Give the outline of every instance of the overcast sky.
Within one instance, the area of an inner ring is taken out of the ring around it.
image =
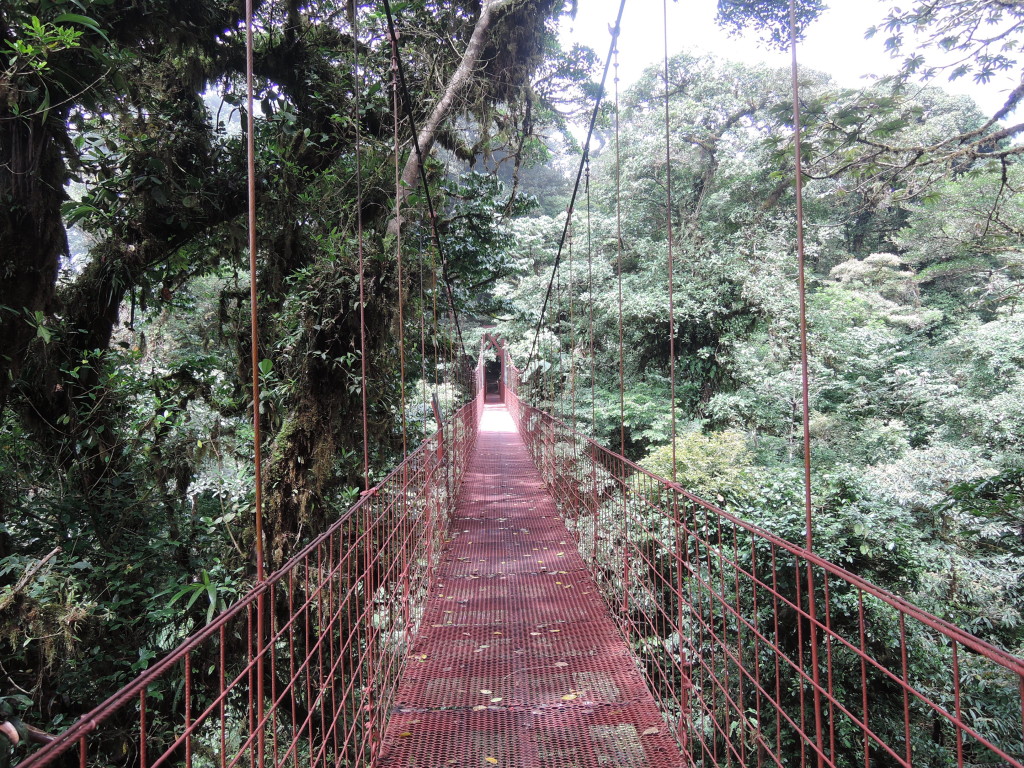
[[[897,65],[884,50],[882,33],[870,40],[863,39],[865,30],[883,19],[892,3],[888,0],[830,0],[828,11],[808,29],[807,37],[797,50],[801,65],[828,72],[843,86],[855,86],[865,82],[861,77],[868,74],[885,75],[895,71]],[[777,66],[789,66],[789,54],[768,51],[753,35],[745,39],[729,37],[714,22],[716,0],[669,0],[669,39],[670,55],[682,51],[710,52],[723,57],[750,63],[762,62]],[[663,45],[662,0],[627,0],[620,38],[620,73],[624,86],[634,81],[646,67],[661,61]],[[574,22],[563,21],[563,40],[583,42],[596,50],[603,62],[610,40],[609,26],[613,23],[619,4],[619,0],[579,0],[579,12]],[[968,77],[949,84],[944,78],[933,83],[954,92],[971,94],[988,115],[996,111],[1017,82],[1011,77],[983,86],[975,85]]]

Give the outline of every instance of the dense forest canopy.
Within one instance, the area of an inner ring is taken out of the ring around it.
[[[252,443],[246,246],[245,55],[241,9],[235,2],[0,1],[0,563],[0,696],[31,722],[54,730],[101,699],[244,593],[252,579]],[[433,427],[429,399],[436,393],[446,409],[460,401],[467,363],[453,321],[456,312],[470,353],[482,327],[496,325],[521,363],[528,357],[564,221],[579,134],[598,89],[599,54],[558,45],[557,22],[576,7],[560,0],[479,0],[395,3],[398,49],[410,90],[394,87],[393,46],[380,5],[265,0],[256,3],[255,57],[260,336],[267,553],[272,567],[332,521],[362,490],[361,363],[367,362],[371,468],[377,478]],[[975,77],[1016,70],[1024,7],[996,0],[942,0],[892,10],[877,31],[903,63],[901,76],[856,89],[838,87],[823,73],[802,71],[815,511],[822,554],[1019,654],[1024,648],[1021,613],[1024,559],[1024,323],[1018,309],[1024,266],[1020,126],[1011,120],[1024,86],[994,116],[918,77]],[[676,468],[689,488],[792,540],[802,539],[800,417],[794,250],[792,114],[789,73],[682,52],[622,93],[618,143],[606,104],[536,359],[528,371],[534,397],[613,446],[619,443],[619,278],[621,283],[626,453],[661,475],[671,475],[666,216],[675,232]],[[720,0],[722,25],[782,46],[788,39],[788,3]],[[365,257],[367,346],[360,345],[357,253]],[[437,211],[438,251],[419,180],[422,169]],[[663,99],[668,92],[672,162],[665,163]],[[810,0],[797,7],[801,31],[822,9]],[[412,112],[425,165],[412,148]]]
[[[811,428],[815,525],[821,554],[1019,653],[1024,530],[1022,430],[1021,244],[1018,147],[969,100],[934,87],[840,89],[821,73],[804,72],[807,242],[810,283]],[[664,161],[663,76],[653,69],[623,96],[618,152],[609,146],[592,158],[586,200],[574,219],[572,244],[555,280],[552,309],[540,337],[540,359],[529,363],[534,396],[608,444],[619,445],[620,407],[624,409],[626,454],[664,477],[671,477],[666,175],[671,171],[676,365],[676,473],[686,487],[793,541],[802,541],[800,373],[792,179],[793,163],[789,73],[683,53],[669,62],[671,168]],[[526,364],[565,214],[551,209],[519,224],[519,275],[499,286],[507,307],[497,326]],[[621,388],[618,368],[620,311],[624,373]]]

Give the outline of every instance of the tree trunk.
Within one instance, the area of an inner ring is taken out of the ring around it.
[[[65,198],[66,168],[60,149],[61,137],[53,135],[53,126],[63,126],[63,121],[52,116],[37,115],[25,118],[13,115],[8,105],[0,107],[0,412],[2,412],[11,383],[18,377],[29,346],[37,334],[36,312],[46,314],[52,305],[60,257],[69,251],[60,208]]]
[[[421,162],[431,150],[443,122],[451,113],[458,99],[472,82],[474,71],[480,63],[481,56],[497,12],[510,4],[513,0],[484,0],[479,17],[459,65],[427,120],[420,128],[417,138],[418,151],[411,152],[402,172],[400,186],[396,193],[395,214],[388,224],[387,232],[393,235],[397,234],[403,223],[399,212],[402,204],[417,186],[421,169]]]

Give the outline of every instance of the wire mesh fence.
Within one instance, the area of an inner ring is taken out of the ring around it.
[[[462,408],[325,532],[198,633],[51,742],[22,761],[23,768],[39,768],[46,765],[129,765],[150,768],[171,764],[194,768],[355,766],[373,763],[423,609],[423,605],[461,480],[474,444],[483,400],[482,393]]]
[[[574,431],[569,425],[519,399],[518,372],[506,357],[503,396],[579,550],[628,639],[665,719],[694,765],[859,766],[1024,766],[1024,661],[973,636],[845,570],[696,497]]]

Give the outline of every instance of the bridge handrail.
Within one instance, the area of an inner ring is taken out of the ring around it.
[[[966,647],[999,663],[1018,674],[1024,675],[1024,659],[1010,653],[915,605],[899,595],[880,587],[816,554],[769,531],[745,520],[692,493],[679,484],[646,469],[631,460],[604,446],[589,436],[579,432],[555,415],[528,404],[523,404],[526,408],[547,418],[553,423],[571,433],[577,439],[621,462],[636,474],[645,476],[677,493],[686,499],[725,519],[755,536],[804,559],[881,600],[953,638]]]
[[[633,646],[682,748],[693,762],[731,760],[743,765],[750,751],[780,767],[792,758],[838,768],[892,761],[897,765],[967,765],[995,759],[1005,766],[1024,767],[1024,660],[813,552],[709,502],[580,433],[564,420],[521,399],[522,373],[504,356],[510,375],[504,399],[577,544]],[[983,679],[1000,705],[968,688],[972,679]],[[855,696],[842,674],[861,679]],[[788,611],[796,625],[780,625],[779,613]],[[1001,722],[986,710],[1001,705]]]
[[[133,680],[84,715],[44,746],[26,757],[18,765],[22,768],[42,768],[79,745],[79,763],[83,768],[88,764],[86,739],[117,713],[145,696],[145,692],[184,663],[187,671],[190,656],[206,644],[220,640],[223,647],[226,629],[233,624],[246,622],[252,631],[253,614],[260,601],[273,597],[275,590],[304,567],[309,571],[311,557],[321,552],[344,531],[365,516],[380,495],[391,492],[396,485],[404,500],[409,491],[409,475],[421,475],[425,489],[435,479],[439,471],[444,475],[446,511],[450,514],[456,488],[472,450],[484,395],[482,387],[429,437],[361,497],[324,531],[300,549],[263,581],[255,584],[244,596],[141,673]],[[230,691],[244,676],[253,676],[252,640],[250,636],[249,660],[240,673],[224,688],[225,677],[221,669],[221,692],[203,712],[177,736],[167,749],[155,762],[149,761],[148,765],[153,768],[197,734],[200,719],[209,715],[215,707],[224,708]],[[418,540],[407,537],[405,546],[425,546],[428,561],[432,547],[439,549],[445,521],[421,533]],[[360,753],[372,754],[379,745],[374,739],[381,728],[371,722],[364,729],[349,727],[350,736],[363,729],[366,737],[357,747]],[[140,764],[145,767],[146,736],[144,703],[140,720]],[[253,749],[254,730],[263,730],[272,716],[266,716],[251,729],[240,750]],[[340,571],[341,555],[338,563],[330,568],[327,577],[313,592],[322,592],[325,584]],[[478,383],[483,375],[478,362],[473,384]],[[420,578],[429,582],[430,562]],[[395,528],[409,522],[402,520],[388,521]],[[363,585],[370,576],[366,572],[357,574]],[[380,641],[378,637],[364,639],[367,646]],[[411,609],[409,605],[403,605],[408,625]],[[308,599],[298,610],[310,611]],[[271,703],[272,709],[276,708],[284,693]],[[405,601],[412,599],[407,585]],[[232,764],[239,762],[240,754],[236,754]],[[318,643],[313,652],[322,653]],[[328,630],[323,626],[317,626],[319,632]],[[253,692],[248,690],[251,706]],[[402,576],[408,581],[410,576],[404,572]],[[361,707],[355,707],[355,713],[362,712]],[[294,742],[288,752],[297,748]],[[265,647],[271,654],[275,649]],[[427,527],[436,521],[428,520]],[[437,481],[431,488],[436,491]]]

